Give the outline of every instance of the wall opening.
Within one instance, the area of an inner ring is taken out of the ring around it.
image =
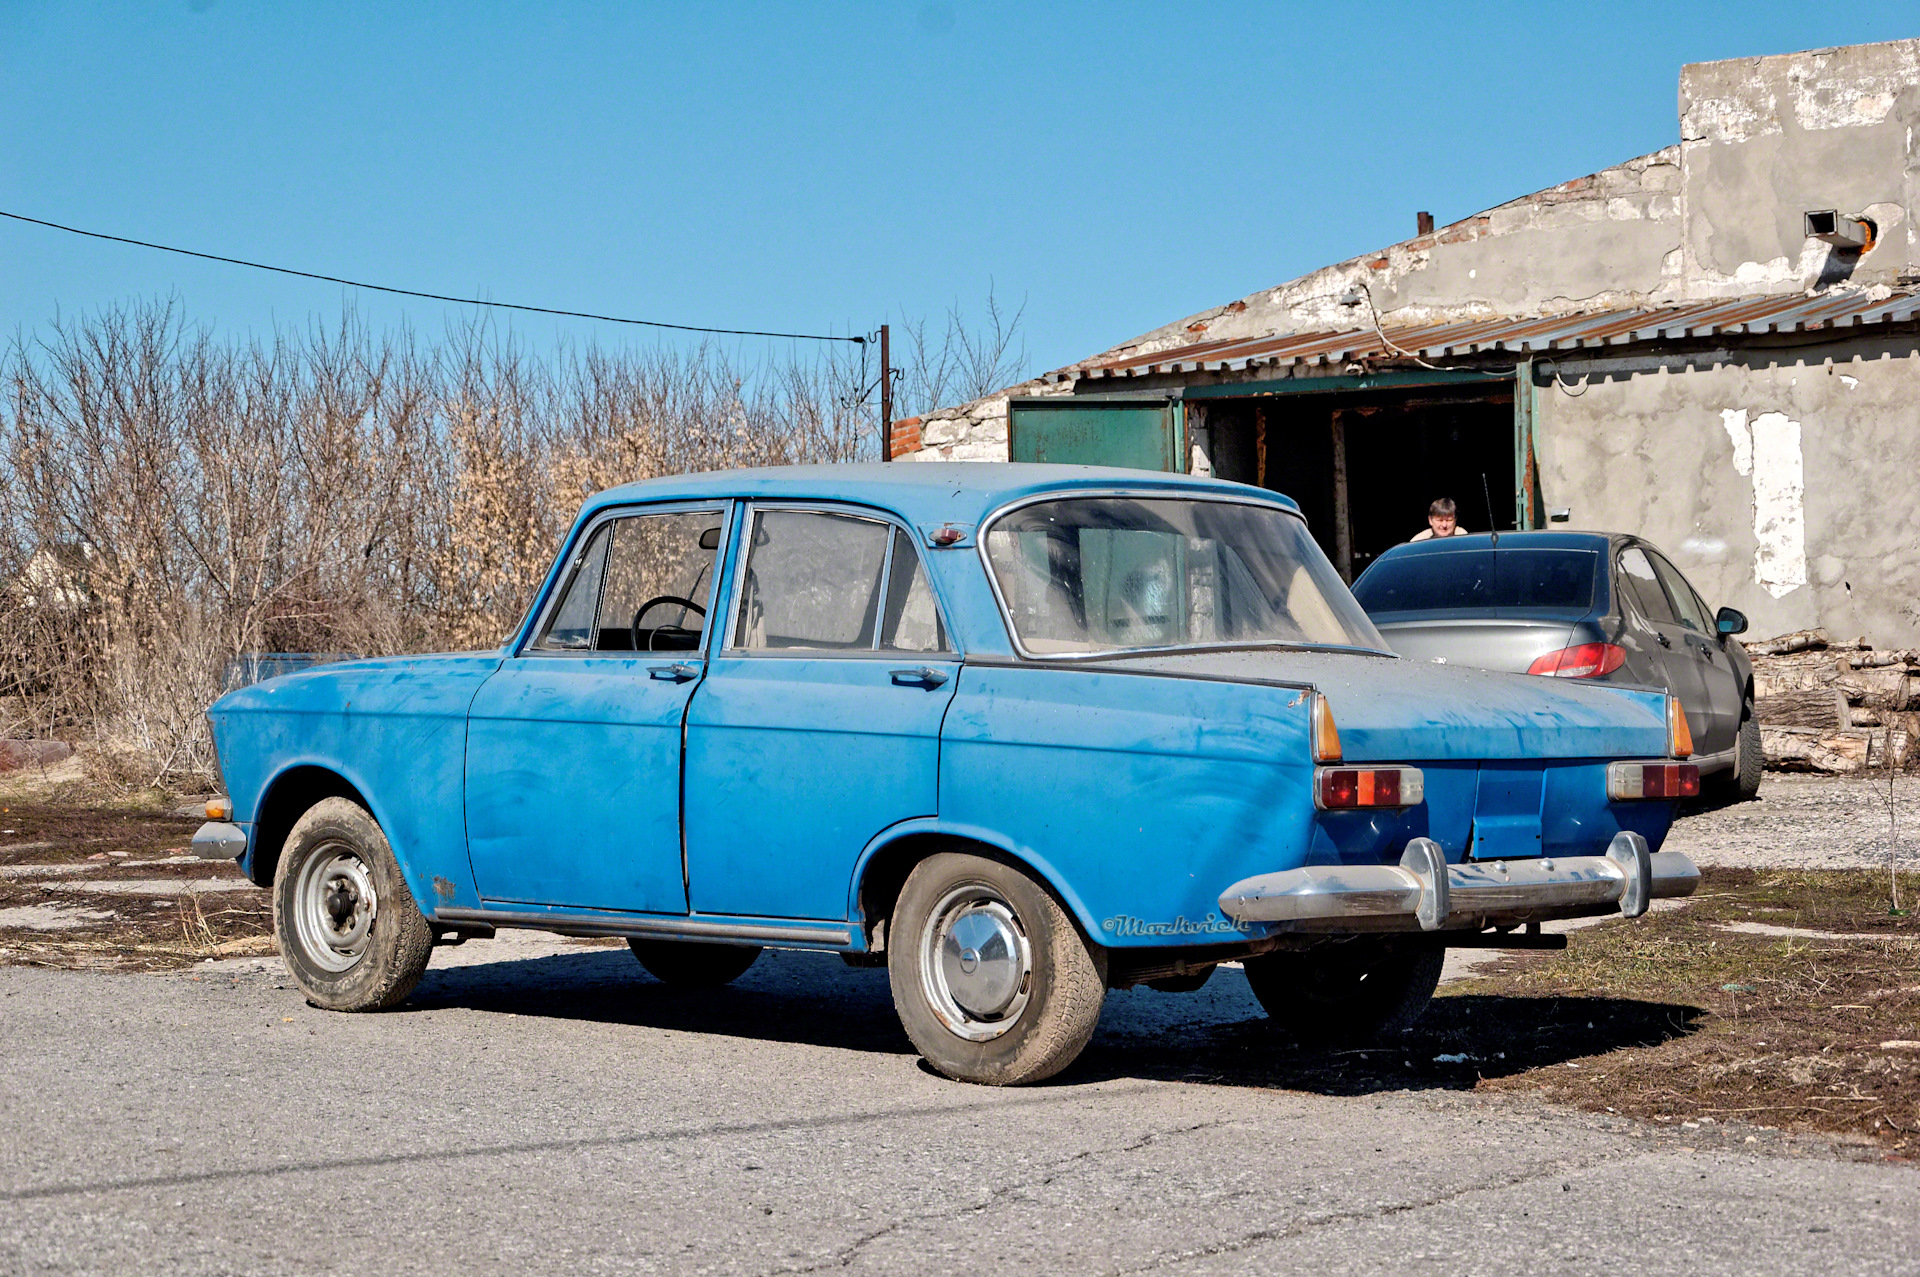
[[[1515,529],[1515,429],[1512,381],[1480,385],[1357,392],[1300,393],[1205,401],[1204,423],[1190,422],[1195,443],[1205,452],[1217,477],[1264,487],[1289,495],[1299,504],[1317,541],[1350,582],[1378,555],[1425,529],[1427,508],[1436,497],[1449,496],[1458,504],[1460,525],[1474,532]]]

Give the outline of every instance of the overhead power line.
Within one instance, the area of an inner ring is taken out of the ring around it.
[[[461,304],[678,331],[710,334],[844,342],[864,345],[871,339],[867,336],[843,336],[721,328],[680,324],[472,298],[465,298],[363,282],[181,248],[87,230],[0,210],[0,217],[90,238],[142,247],[170,253],[384,293]]]

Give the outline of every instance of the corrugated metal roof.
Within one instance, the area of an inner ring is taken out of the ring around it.
[[[1049,381],[1122,378],[1153,374],[1330,365],[1411,358],[1429,361],[1495,353],[1521,355],[1753,334],[1821,331],[1914,321],[1920,317],[1920,298],[1909,292],[1878,299],[1863,290],[1842,290],[1811,298],[1801,294],[1751,297],[1655,308],[1567,314],[1538,318],[1500,318],[1439,324],[1282,335],[1197,343],[1051,374]]]

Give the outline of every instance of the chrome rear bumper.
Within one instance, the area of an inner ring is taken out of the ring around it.
[[[1604,856],[1520,859],[1448,864],[1439,845],[1426,837],[1410,841],[1399,866],[1310,866],[1253,877],[1232,885],[1218,900],[1224,913],[1237,921],[1278,923],[1286,931],[1326,932],[1473,929],[1617,912],[1629,918],[1642,915],[1652,899],[1692,895],[1700,874],[1687,855],[1675,852],[1650,853],[1641,834],[1617,833]]]

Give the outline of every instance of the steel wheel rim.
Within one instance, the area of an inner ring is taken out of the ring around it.
[[[987,1041],[1006,1033],[1016,1024],[1031,998],[1033,983],[1031,945],[1010,903],[986,884],[969,884],[949,891],[931,912],[922,937],[920,962],[923,992],[936,1015],[950,1031],[969,1041]]]
[[[378,910],[378,898],[369,864],[356,852],[342,843],[323,844],[303,865],[295,888],[294,919],[296,933],[306,958],[329,972],[342,973],[349,970],[364,958]]]

